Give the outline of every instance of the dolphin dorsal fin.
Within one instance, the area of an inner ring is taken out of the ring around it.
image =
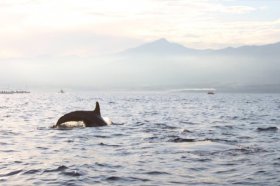
[[[101,116],[99,103],[97,102],[96,101],[96,106],[94,112],[95,114]]]

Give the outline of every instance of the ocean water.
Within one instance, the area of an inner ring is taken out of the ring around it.
[[[159,92],[119,92],[108,92],[42,93],[0,95],[0,185],[263,185],[280,185],[280,94],[234,94],[218,93],[214,95],[203,93],[169,92],[165,91]],[[110,126],[95,128],[78,127],[63,129],[50,129],[61,115],[74,110],[94,110],[96,100],[100,103],[102,116],[109,117],[114,123]]]

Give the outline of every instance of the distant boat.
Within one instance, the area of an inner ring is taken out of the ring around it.
[[[216,94],[215,93],[214,91],[208,91],[207,94],[212,95]]]
[[[59,93],[65,93],[64,90],[60,90]]]

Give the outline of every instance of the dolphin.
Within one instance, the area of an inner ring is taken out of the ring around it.
[[[95,110],[91,111],[74,111],[66,114],[59,118],[55,126],[53,127],[59,127],[61,124],[72,121],[82,121],[85,125],[87,127],[97,127],[104,126],[108,125],[108,121],[107,123],[101,116],[99,103],[97,101],[96,104]]]

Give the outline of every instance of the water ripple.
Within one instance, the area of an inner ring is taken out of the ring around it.
[[[280,162],[279,111],[280,96],[276,94],[272,95],[260,94],[224,94],[220,93],[210,97],[206,94],[154,92],[93,92],[67,93],[63,94],[51,93],[32,93],[28,95],[12,95],[0,96],[0,113],[1,117],[0,134],[0,185],[166,185],[279,185]],[[51,128],[61,115],[73,110],[92,110],[96,100],[100,102],[102,116],[110,118],[113,122],[111,126],[99,128],[69,127],[57,129]]]

